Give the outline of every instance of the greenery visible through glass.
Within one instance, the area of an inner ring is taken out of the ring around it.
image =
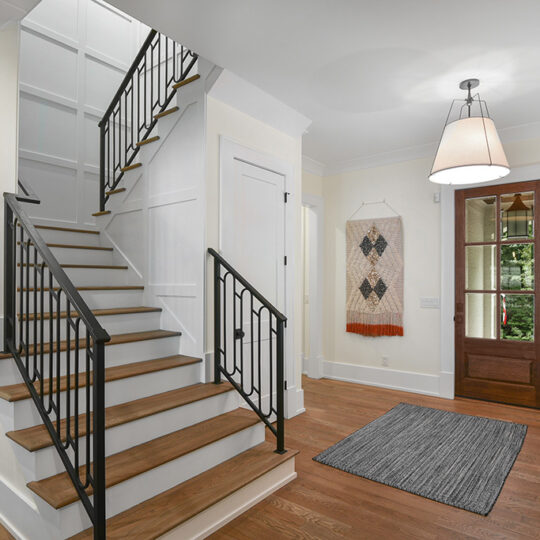
[[[501,294],[501,339],[521,341],[534,341],[534,295]]]
[[[523,244],[513,244],[501,245],[501,259],[500,263],[501,281],[501,290],[530,290],[534,289],[534,245],[531,243]]]

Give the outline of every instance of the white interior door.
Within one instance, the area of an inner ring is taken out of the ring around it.
[[[285,232],[284,227],[284,176],[277,173],[234,158],[232,166],[224,167],[221,182],[221,250],[224,257],[268,300],[283,313],[285,304],[284,281]]]
[[[221,189],[221,250],[225,259],[278,310],[285,311],[285,275],[284,266],[285,244],[285,229],[284,176],[269,170],[232,157],[222,168]],[[222,339],[225,369],[242,387],[250,399],[266,414],[270,415],[276,406],[275,396],[276,388],[276,318],[237,283],[230,274],[224,277],[224,289],[222,301],[225,319]]]

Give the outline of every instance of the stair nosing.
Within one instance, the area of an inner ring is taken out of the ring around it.
[[[117,366],[112,366],[105,369],[105,382],[107,383],[160,371],[165,371],[202,362],[200,358],[191,357],[183,355],[173,355],[165,357],[124,364]],[[11,403],[31,399],[30,393],[25,383],[19,383],[12,385],[0,386],[0,398]],[[6,387],[14,389],[16,388],[24,390],[24,394],[19,394],[14,397],[4,390]],[[80,381],[78,387],[81,388],[86,388],[86,372],[80,372],[79,377]],[[61,377],[60,392],[67,392],[67,378],[65,375]],[[44,383],[44,390],[43,395],[49,395],[50,383]],[[69,389],[74,390],[75,375],[71,375]],[[136,370],[130,373],[128,367],[141,367],[146,366],[146,370]],[[166,365],[161,367],[155,367],[159,363],[163,363],[167,360],[170,360],[170,365]],[[56,376],[52,381],[53,392],[56,392]],[[184,360],[175,364],[173,360],[180,360]],[[40,386],[35,383],[36,391]]]
[[[197,383],[195,384],[142,398],[108,407],[105,410],[105,430],[109,429],[158,414],[202,400],[233,391],[233,386],[228,383],[222,383],[218,385],[211,383]],[[29,428],[7,432],[6,436],[27,450],[34,452],[54,445],[43,423]],[[116,417],[110,421],[111,413],[116,413],[123,408],[139,405],[146,406],[158,397],[166,399],[166,403],[154,410],[139,411],[136,415],[132,412],[123,418]],[[46,440],[46,445],[42,441],[32,444],[22,444],[20,437],[23,431],[27,433],[31,430],[41,432]],[[211,389],[216,390],[212,393],[199,396],[195,395],[188,398],[180,399],[177,404],[170,399],[174,394],[188,394],[193,391]],[[79,419],[79,437],[85,436],[85,414],[80,414]],[[63,419],[61,427],[61,440],[65,442],[65,419]],[[70,424],[73,425],[74,415],[70,419]],[[56,428],[56,422],[52,423]]]
[[[178,111],[179,109],[179,107],[178,106],[174,106],[172,107],[154,115],[154,119],[158,120],[161,118]]]
[[[112,455],[105,457],[105,469],[112,469],[106,476],[106,485],[107,489],[162,466],[209,445],[247,429],[261,422],[254,412],[239,408],[229,412],[225,413],[184,428],[150,440]],[[37,481],[29,482],[26,486],[56,509],[62,508],[79,500],[78,495],[67,472],[63,472],[56,475]],[[56,490],[46,489],[47,484],[53,483],[55,479],[62,481],[67,485],[68,492],[62,498],[59,494],[58,485]],[[131,470],[121,475],[117,472],[123,467],[118,467],[117,460],[131,456],[130,464]],[[196,432],[204,427],[205,434],[208,438],[193,444],[192,432]],[[169,443],[167,447],[171,453],[165,456],[159,454],[159,444],[165,441]],[[154,454],[155,462],[148,458],[145,450],[157,448]],[[229,428],[217,433],[212,433],[213,423],[218,428]],[[80,477],[84,477],[86,466],[81,466],[79,470]],[[231,425],[230,418],[238,418],[239,425]],[[184,437],[191,446],[183,447],[181,442]],[[93,489],[87,488],[87,493],[92,495]],[[134,471],[134,464],[139,465]]]
[[[200,74],[196,74],[184,80],[174,84],[173,87],[176,90],[197,80],[200,79]]]
[[[153,136],[143,140],[136,143],[136,146],[140,147],[150,143],[155,142],[160,139],[160,136]]]

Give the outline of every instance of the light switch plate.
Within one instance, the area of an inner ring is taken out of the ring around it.
[[[440,298],[438,297],[420,297],[420,307],[424,309],[439,309],[440,307]]]

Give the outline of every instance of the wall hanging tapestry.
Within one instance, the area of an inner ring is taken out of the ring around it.
[[[347,221],[346,228],[347,254],[347,332],[371,336],[403,336],[403,249],[401,216],[396,217]]]

